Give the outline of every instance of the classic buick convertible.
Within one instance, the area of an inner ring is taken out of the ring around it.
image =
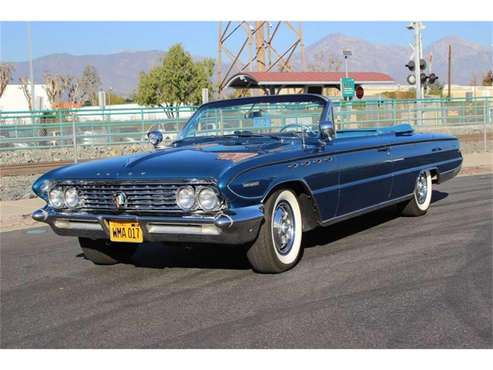
[[[183,244],[207,244],[216,243],[245,246],[247,256],[255,272],[278,273],[293,267],[301,257],[303,232],[328,225],[392,205],[398,205],[405,216],[420,216],[426,213],[431,204],[432,184],[441,183],[455,176],[461,168],[462,158],[457,138],[448,135],[417,133],[407,124],[375,129],[349,130],[335,130],[331,100],[319,95],[305,94],[254,97],[212,102],[203,105],[194,113],[170,147],[161,148],[162,133],[154,131],[147,136],[156,149],[150,152],[65,166],[46,173],[33,184],[33,191],[48,203],[32,214],[35,220],[48,223],[58,235],[77,236],[86,258],[97,264],[115,264],[123,254],[131,254],[140,243],[155,241]]]

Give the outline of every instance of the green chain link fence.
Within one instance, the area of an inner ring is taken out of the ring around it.
[[[161,129],[172,140],[197,108],[193,106],[182,106],[175,109],[141,107],[133,108],[114,108],[109,109],[87,108],[68,110],[36,111],[0,111],[0,151],[10,151],[36,149],[72,147],[93,145],[140,144],[146,140],[146,133],[152,129]],[[462,129],[472,128],[483,132],[485,150],[488,131],[492,128],[493,105],[493,97],[478,98],[448,99],[441,98],[417,100],[392,100],[382,99],[347,102],[334,100],[334,112],[337,129],[368,128],[406,123],[410,123],[418,129]]]

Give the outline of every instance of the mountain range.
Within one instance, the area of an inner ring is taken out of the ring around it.
[[[398,83],[405,83],[407,76],[410,72],[405,66],[412,56],[411,48],[397,45],[387,45],[370,43],[362,39],[353,38],[340,34],[331,34],[317,42],[305,48],[306,62],[309,67],[311,62],[319,66],[320,55],[335,61],[332,65],[340,66],[341,70],[344,68],[343,64],[342,49],[347,48],[352,50],[352,55],[349,60],[349,70],[382,72],[388,74]],[[439,76],[439,80],[443,83],[447,83],[448,59],[448,45],[452,46],[452,84],[470,84],[475,77],[478,81],[492,67],[493,61],[492,48],[471,42],[459,37],[451,36],[439,40],[424,48],[423,55],[429,65],[430,55],[432,56],[431,71]]]
[[[398,83],[404,83],[409,71],[404,67],[411,55],[410,47],[372,43],[360,38],[351,37],[341,34],[330,34],[305,48],[305,67],[314,70],[324,71],[335,70],[343,70],[342,49],[352,49],[352,55],[349,60],[349,69],[355,71],[370,71],[387,73]],[[160,62],[164,52],[159,50],[128,51],[105,55],[88,55],[52,54],[32,60],[37,83],[42,83],[43,74],[47,72],[76,76],[80,76],[85,65],[93,65],[100,75],[104,89],[112,88],[116,93],[126,96],[131,95],[137,85],[140,71],[147,71]],[[493,60],[492,47],[478,44],[456,36],[441,38],[424,49],[424,54],[427,60],[432,54],[432,71],[438,75],[441,82],[446,83],[447,75],[448,46],[452,45],[452,84],[470,84],[475,78],[478,82],[486,72],[492,68]],[[28,75],[28,62],[23,62],[13,63],[14,69],[13,82],[18,81],[19,77]],[[294,65],[296,70],[302,69],[299,53],[295,58]],[[194,56],[196,60],[202,56]]]

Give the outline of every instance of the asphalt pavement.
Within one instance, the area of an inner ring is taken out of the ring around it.
[[[305,252],[301,263],[289,272],[278,275],[262,275],[251,272],[241,248],[208,246],[182,248],[151,244],[140,247],[131,264],[96,266],[84,259],[74,238],[57,236],[46,227],[0,233],[0,274],[0,344],[2,348],[355,348],[492,348],[492,209],[492,175],[482,175],[457,178],[435,188],[432,208],[426,216],[415,218],[399,217],[393,208],[313,231],[304,236]]]

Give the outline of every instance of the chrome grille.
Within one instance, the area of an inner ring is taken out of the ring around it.
[[[177,206],[175,198],[179,185],[173,184],[151,183],[114,183],[110,184],[106,183],[102,184],[96,183],[75,184],[82,202],[82,209],[89,210],[131,211],[144,212],[152,212],[156,211],[167,212],[181,212],[181,209]],[[120,207],[115,206],[114,197],[116,193],[124,193],[126,197],[126,204]]]

